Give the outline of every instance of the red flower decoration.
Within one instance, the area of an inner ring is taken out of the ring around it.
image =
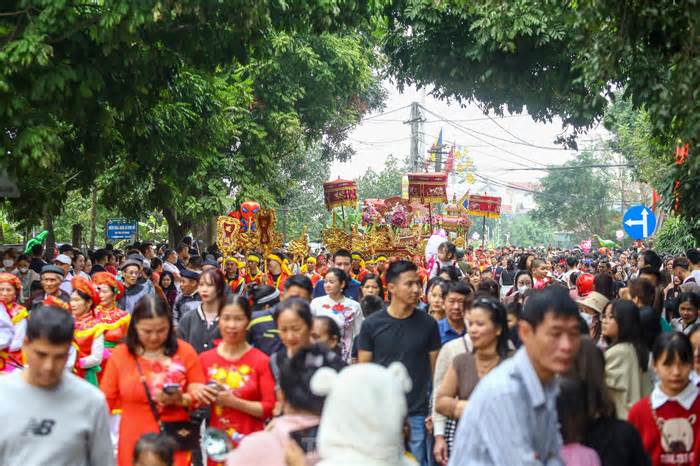
[[[345,308],[341,303],[336,303],[332,308],[333,311],[336,312],[343,312]]]

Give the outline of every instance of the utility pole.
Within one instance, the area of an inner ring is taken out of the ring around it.
[[[420,165],[422,148],[421,147],[422,124],[425,120],[420,109],[420,104],[417,102],[412,102],[411,107],[411,118],[403,123],[411,125],[411,141],[409,163],[410,172],[415,173],[420,171]]]

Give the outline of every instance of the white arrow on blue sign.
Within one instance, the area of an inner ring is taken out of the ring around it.
[[[654,213],[650,209],[643,205],[636,205],[629,208],[625,213],[622,220],[623,227],[625,231],[632,239],[639,240],[645,239],[649,237],[654,233],[656,226],[656,218]]]

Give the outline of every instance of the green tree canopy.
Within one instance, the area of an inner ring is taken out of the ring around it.
[[[535,194],[535,200],[538,207],[532,215],[536,218],[547,222],[560,230],[571,232],[578,238],[590,238],[594,233],[604,238],[614,234],[615,227],[614,220],[615,215],[611,208],[610,183],[604,172],[589,166],[598,163],[599,159],[588,152],[584,152],[574,160],[565,163],[564,166],[571,169],[552,170],[540,182],[542,186],[541,191]]]
[[[34,224],[45,214],[59,213],[70,191],[98,185],[101,203],[132,217],[149,210],[163,211],[175,237],[208,215],[226,209],[230,195],[241,196],[278,170],[286,155],[320,142],[326,157],[348,157],[352,152],[342,142],[347,131],[381,102],[382,94],[371,69],[376,59],[370,34],[376,3],[351,0],[284,2],[204,2],[185,0],[132,2],[128,1],[79,3],[64,1],[6,1],[0,8],[0,119],[3,155],[2,165],[19,184],[23,197],[10,201],[11,214],[26,225]],[[279,195],[285,186],[272,188]]]
[[[674,165],[671,157],[677,144],[689,143],[691,152],[696,154],[700,127],[698,92],[700,88],[700,28],[697,2],[693,0],[664,0],[634,3],[605,0],[594,2],[572,2],[525,0],[492,0],[427,2],[422,0],[399,0],[386,7],[387,25],[384,49],[389,58],[389,69],[401,85],[431,86],[434,95],[455,99],[460,102],[477,101],[485,111],[528,112],[536,121],[550,121],[558,115],[572,131],[564,140],[575,146],[575,136],[601,119],[610,100],[619,92],[637,108],[647,111],[649,127],[657,141],[666,171],[662,176],[667,205],[673,205],[672,189],[678,180],[681,199],[679,214],[693,218],[700,217],[700,195],[695,188],[700,181],[700,158],[694,155],[683,165]]]
[[[385,161],[383,168],[379,171],[370,168],[361,176],[357,179],[358,197],[360,200],[369,199],[384,199],[395,196],[401,196],[401,184],[403,175],[407,172],[406,164],[402,162],[394,156],[390,154]]]

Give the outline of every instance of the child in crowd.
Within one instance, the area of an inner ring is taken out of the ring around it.
[[[557,401],[557,408],[559,415],[563,445],[559,453],[567,466],[601,466],[600,460],[596,451],[582,444],[586,433],[587,422],[586,391],[584,383],[578,379],[562,378],[560,385],[560,391]]]
[[[148,433],[141,436],[135,446],[133,456],[133,466],[172,466],[174,462],[175,443],[171,438],[165,435],[152,433]]]
[[[700,421],[700,400],[698,387],[690,381],[690,374],[693,368],[693,350],[688,336],[680,332],[668,332],[660,335],[656,340],[652,350],[653,365],[659,380],[651,395],[640,400],[630,409],[628,421],[635,426],[641,435],[645,451],[650,455],[654,466],[670,465],[683,466],[697,465],[700,458]]]
[[[439,275],[442,269],[449,267],[454,267],[459,270],[456,259],[456,247],[452,242],[446,241],[439,245],[436,260],[430,269],[429,280]]]

